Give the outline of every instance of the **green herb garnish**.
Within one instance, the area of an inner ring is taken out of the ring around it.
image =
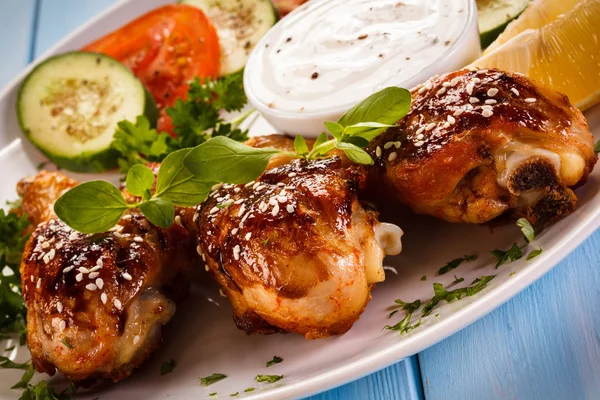
[[[427,280],[427,276],[425,275],[423,275],[420,280],[422,281],[426,281]]]
[[[164,362],[161,366],[161,371],[160,369],[161,376],[164,375],[168,374],[172,372],[176,366],[176,361],[173,359],[169,360],[171,361]]]
[[[516,225],[520,227],[525,239],[527,243],[531,243],[535,236],[535,232],[533,227],[531,224],[527,219],[524,218],[520,218],[516,221]]]
[[[510,249],[506,251],[499,250],[497,249],[490,252],[497,260],[495,267],[496,269],[501,265],[507,262],[513,262],[521,258],[522,258],[522,252],[519,246],[515,242]]]
[[[230,394],[230,397],[235,397],[239,395],[239,392],[235,392],[237,393]]]
[[[527,255],[526,260],[530,260],[535,258],[539,256],[542,252],[543,250],[541,246],[539,248],[532,251]]]
[[[217,394],[217,392],[213,392],[208,394],[210,395],[208,396],[216,396]]]
[[[272,360],[267,361],[266,366],[266,367],[270,367],[271,365],[280,363],[284,360],[282,358],[277,356],[273,356]]]
[[[244,392],[251,392],[255,390],[255,389],[254,387],[250,387],[246,389],[245,388]]]
[[[412,316],[412,314],[410,311],[401,321],[396,324],[392,326],[388,325],[385,326],[384,329],[392,330],[401,332],[399,333],[403,334],[407,333],[421,325],[421,321],[419,318],[419,320],[416,324],[412,325],[410,324]]]
[[[394,315],[400,310],[397,309],[395,310],[394,310],[391,312],[390,313],[388,317],[389,318],[390,318]]]
[[[255,380],[258,382],[265,382],[272,383],[276,382],[280,380],[285,376],[281,375],[262,375],[258,374],[260,375],[256,375]]]
[[[201,384],[203,386],[208,386],[219,381],[224,379],[228,376],[220,373],[214,373],[211,375],[206,377],[200,378]]]
[[[70,349],[73,349],[73,347],[66,339],[62,339],[61,342],[64,346]]]
[[[434,294],[435,294],[431,301],[425,304],[422,310],[422,316],[426,316],[430,314],[434,308],[439,302],[444,300],[450,302],[466,297],[472,296],[478,293],[486,287],[487,285],[495,276],[483,276],[478,278],[472,282],[471,286],[455,289],[451,291],[447,291],[441,283],[433,283]]]
[[[600,153],[600,140],[595,143],[594,148],[595,153]]]
[[[451,283],[456,284],[463,282],[464,280],[464,278],[458,278],[455,274],[454,276],[455,280]]]
[[[448,272],[458,267],[461,263],[465,262],[469,262],[473,261],[477,259],[477,255],[465,255],[465,256],[458,258],[448,262],[446,265],[438,270],[438,275],[443,275]]]
[[[421,304],[421,300],[419,299],[416,300],[411,303],[407,303],[401,300],[402,299],[397,299],[396,298],[395,303],[402,307],[400,308],[409,312],[407,313],[412,313],[417,310],[420,306]]]

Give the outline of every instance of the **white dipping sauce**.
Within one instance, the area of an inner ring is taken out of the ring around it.
[[[479,55],[475,7],[471,0],[313,0],[283,19],[267,34],[252,53],[245,71],[245,86],[250,100],[274,126],[288,133],[299,133],[313,136],[321,133],[324,120],[336,120],[341,114],[372,93],[389,86],[411,87],[437,73],[460,68]],[[447,53],[460,53],[453,61],[441,60]],[[459,43],[465,36],[469,36],[467,43]],[[463,45],[471,48],[457,51]],[[437,61],[439,65],[429,68]],[[430,74],[423,76],[430,69]]]

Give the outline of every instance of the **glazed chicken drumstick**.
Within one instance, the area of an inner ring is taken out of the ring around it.
[[[185,228],[176,223],[167,229],[157,228],[139,213],[134,211],[125,215],[111,232],[93,235],[77,233],[55,217],[52,211],[53,204],[63,191],[75,186],[76,182],[59,173],[42,172],[34,178],[21,181],[17,190],[23,197],[22,208],[36,228],[26,246],[21,267],[23,295],[27,308],[27,341],[36,370],[53,375],[57,369],[68,378],[79,383],[90,382],[97,378],[108,378],[116,381],[125,378],[150,355],[160,343],[162,326],[168,322],[175,312],[174,293],[185,292],[187,280],[181,277],[196,264],[195,240]]]
[[[200,208],[198,222],[198,249],[210,272],[220,284],[232,304],[236,325],[249,333],[295,332],[311,339],[344,333],[357,321],[370,299],[372,286],[385,278],[382,263],[384,255],[400,253],[402,231],[394,225],[379,223],[377,212],[357,201],[357,189],[364,183],[365,173],[359,168],[345,166],[339,157],[316,161],[296,160],[290,161],[281,156],[273,160],[267,170],[256,181],[243,185],[224,185],[213,192]],[[291,139],[275,135],[251,140],[249,144],[258,147],[277,147],[286,151],[292,144]]]
[[[427,214],[452,222],[483,223],[506,213],[516,218],[524,217],[533,223],[546,223],[565,215],[573,210],[577,199],[571,188],[585,181],[597,161],[593,146],[593,138],[582,113],[571,104],[566,96],[538,85],[525,77],[496,70],[462,70],[439,77],[435,77],[412,91],[413,99],[410,112],[392,128],[372,142],[370,149],[376,164],[372,171],[373,181],[380,183],[414,211],[421,214]]]

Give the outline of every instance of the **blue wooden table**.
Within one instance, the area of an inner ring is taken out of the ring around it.
[[[596,233],[547,275],[503,306],[462,331],[413,357],[365,378],[311,398],[312,400],[363,399],[415,400],[490,399],[600,399],[600,233]],[[0,0],[0,87],[6,83],[26,65],[66,34],[116,0]]]

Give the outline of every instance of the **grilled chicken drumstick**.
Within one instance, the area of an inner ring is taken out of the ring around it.
[[[206,263],[206,267],[219,283],[232,303],[236,325],[248,333],[295,332],[311,339],[344,333],[357,321],[371,297],[370,292],[374,284],[384,280],[382,261],[386,254],[398,254],[401,249],[400,237],[402,232],[396,225],[378,223],[376,211],[362,206],[357,197],[357,188],[364,183],[365,175],[360,168],[344,166],[339,156],[323,160],[288,160],[278,156],[258,179],[245,185],[225,185],[214,191],[200,208],[198,222],[198,249]],[[250,140],[250,145],[288,148],[292,140],[275,135],[271,137]]]
[[[383,180],[386,189],[418,213],[431,215],[452,222],[483,223],[507,212],[515,217],[525,217],[531,222],[549,222],[572,211],[577,199],[571,188],[585,180],[597,161],[593,146],[593,137],[581,112],[571,105],[567,97],[547,88],[538,85],[522,76],[494,70],[462,70],[439,77],[435,77],[412,91],[413,100],[410,112],[392,128],[373,141],[370,150],[377,166],[371,171],[377,183]]]
[[[93,235],[81,234],[73,230],[56,218],[52,211],[53,204],[63,191],[75,186],[76,182],[58,173],[41,172],[36,178],[22,181],[17,188],[23,197],[22,211],[27,213],[36,228],[26,246],[21,267],[23,295],[27,308],[27,341],[36,370],[53,375],[56,369],[75,382],[91,381],[96,378],[107,378],[117,381],[125,378],[150,355],[160,342],[162,326],[170,320],[175,311],[172,293],[180,292],[186,281],[179,278],[196,263],[195,240],[185,228],[175,223],[168,229],[157,228],[138,212],[126,214],[112,232]]]

